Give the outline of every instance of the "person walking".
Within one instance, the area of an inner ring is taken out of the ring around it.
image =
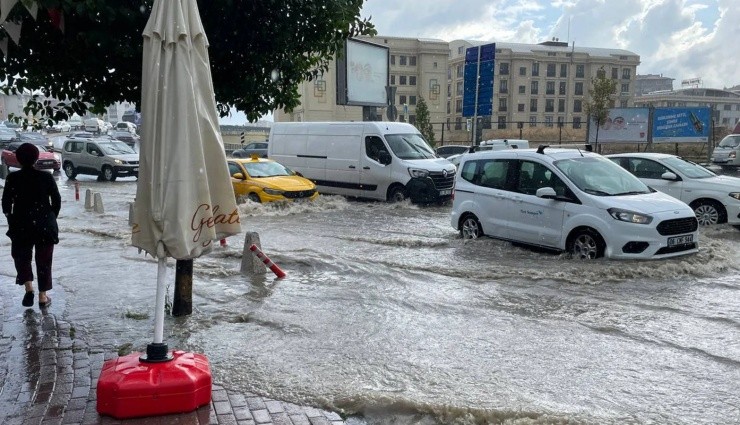
[[[57,219],[61,206],[61,198],[56,182],[50,173],[35,169],[34,165],[39,156],[39,149],[31,143],[24,143],[16,151],[16,157],[21,166],[20,170],[8,174],[2,197],[2,210],[7,218],[9,229],[7,233],[11,240],[11,253],[17,273],[16,284],[24,286],[26,291],[21,305],[32,308],[34,301],[32,258],[35,250],[35,258],[39,295],[38,304],[41,309],[51,305],[51,298],[45,293],[52,289],[52,262],[54,246],[59,242]]]

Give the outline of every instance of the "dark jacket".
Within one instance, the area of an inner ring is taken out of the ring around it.
[[[56,219],[61,207],[61,198],[56,182],[50,173],[30,168],[25,168],[11,173],[7,176],[2,198],[2,209],[8,220],[9,229],[7,234],[12,240],[17,238],[35,243],[58,243],[58,229]]]

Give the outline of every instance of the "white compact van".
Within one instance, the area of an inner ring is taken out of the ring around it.
[[[443,202],[451,198],[455,175],[455,166],[445,159],[437,157],[432,149],[415,127],[407,123],[385,122],[288,122],[273,124],[269,136],[268,157],[288,167],[314,182],[322,193],[381,200],[398,201],[408,198],[417,203]]]

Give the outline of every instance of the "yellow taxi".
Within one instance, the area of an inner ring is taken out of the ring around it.
[[[259,157],[255,154],[250,158],[228,158],[227,162],[236,198],[240,202],[245,199],[260,203],[264,202],[285,201],[311,201],[319,196],[315,184],[311,181],[299,175],[275,161]]]

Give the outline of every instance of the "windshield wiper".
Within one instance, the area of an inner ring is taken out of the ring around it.
[[[627,192],[617,193],[612,196],[634,195],[649,193],[650,192],[640,191],[629,191]]]
[[[597,189],[591,188],[584,188],[583,191],[587,193],[593,194],[601,196],[612,196],[611,194]]]

